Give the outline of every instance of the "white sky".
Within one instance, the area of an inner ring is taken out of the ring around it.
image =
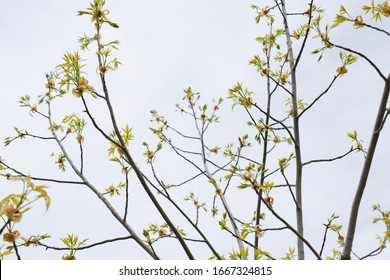
[[[228,89],[238,82],[242,82],[250,89],[256,92],[260,104],[264,86],[263,81],[247,62],[252,56],[262,51],[254,39],[265,30],[254,22],[255,15],[249,4],[262,5],[262,1],[233,0],[179,1],[115,1],[107,2],[107,8],[111,10],[109,17],[120,26],[119,30],[110,29],[106,37],[121,40],[120,50],[115,54],[123,64],[116,72],[107,74],[116,114],[122,126],[127,123],[134,128],[135,140],[130,148],[143,170],[147,170],[143,156],[144,149],[140,144],[144,141],[156,143],[149,131],[150,109],[157,109],[160,114],[166,115],[173,125],[194,133],[191,122],[175,112],[174,104],[181,101],[183,89],[189,86],[202,93],[203,102],[209,102],[213,98],[226,97]],[[0,20],[2,66],[0,72],[2,87],[2,101],[0,139],[12,134],[14,125],[32,132],[47,134],[47,124],[18,107],[18,97],[27,94],[34,96],[44,93],[45,75],[59,63],[64,52],[77,49],[77,38],[85,33],[89,35],[93,30],[88,18],[76,16],[77,11],[87,7],[89,1],[70,0],[66,1],[8,1],[0,0],[3,11]],[[346,152],[351,146],[346,134],[356,129],[367,147],[384,83],[367,63],[360,58],[347,75],[337,82],[332,90],[302,121],[302,141],[304,161],[335,156]],[[80,187],[50,184],[52,206],[45,215],[41,202],[25,217],[19,228],[23,236],[47,232],[54,237],[46,243],[59,246],[58,238],[70,233],[90,238],[90,243],[127,234],[89,190]],[[319,249],[322,239],[323,225],[333,212],[339,214],[345,231],[351,203],[358,180],[363,160],[362,155],[354,154],[342,161],[305,168],[304,187],[305,228],[307,238]],[[389,167],[389,131],[387,123],[381,137],[362,204],[355,243],[356,253],[363,255],[377,247],[376,235],[384,231],[383,226],[372,226],[372,204],[381,203],[384,209],[390,208]],[[21,171],[37,176],[75,178],[71,173],[59,174],[49,153],[58,151],[54,145],[29,139],[0,150],[0,155]],[[301,96],[308,103],[324,90],[339,66],[338,51],[327,53],[319,65],[314,56],[304,56],[298,76]],[[387,75],[390,58],[386,35],[343,27],[332,37],[333,41],[366,53]],[[103,189],[122,180],[113,165],[104,161],[108,145],[101,139],[86,136],[86,171],[93,182]],[[225,100],[220,123],[208,136],[209,146],[227,144],[248,131],[245,124],[248,120],[242,111],[236,108],[232,113],[230,101]],[[124,241],[77,253],[78,259],[135,259],[148,257],[131,241]],[[150,223],[161,222],[161,218],[152,210],[139,184],[132,178],[132,197],[130,211],[130,220],[139,232]],[[169,152],[164,152],[160,161],[156,162],[161,176],[177,183],[182,179],[194,175],[196,171],[185,165]],[[235,245],[228,235],[219,231],[217,221],[204,216],[205,230],[221,252],[227,254]],[[265,238],[264,249],[275,253],[274,257],[282,257],[288,246],[295,246],[295,238],[288,234],[280,234],[279,239]],[[254,207],[246,208],[251,199],[249,192],[233,192],[230,197],[234,211],[244,219],[251,217]],[[192,190],[211,207],[212,187],[199,180],[196,184],[189,185],[177,196],[179,200]],[[20,250],[23,258],[58,259],[64,253],[29,248]],[[173,243],[161,242],[159,256],[167,258],[185,258],[180,248],[170,247]],[[69,96],[58,110],[63,113],[78,108],[75,99]],[[92,81],[96,80],[94,55],[82,53],[90,64],[88,78]],[[353,15],[366,1],[342,1]],[[338,10],[338,5],[325,0],[317,2],[331,14]],[[294,224],[291,208],[276,204],[277,209]],[[20,186],[1,181],[0,196]],[[205,246],[194,250],[196,257],[206,259],[210,255]],[[95,107],[96,117],[105,124],[106,111]],[[335,245],[335,235],[329,237],[328,256]],[[281,116],[286,109],[277,105],[274,114]],[[379,258],[390,259],[390,251],[386,251]],[[123,201],[114,198],[114,204],[122,207]],[[305,5],[305,1],[287,1],[296,4]],[[286,157],[290,151],[281,149],[280,153]],[[386,18],[381,25],[390,30]],[[290,11],[299,11],[288,2]],[[283,95],[277,98],[283,103],[287,97]],[[314,45],[308,45],[308,51],[314,50]],[[173,222],[180,224],[181,217]],[[307,249],[308,258],[312,257]]]

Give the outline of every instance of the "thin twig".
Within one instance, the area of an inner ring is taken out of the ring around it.
[[[205,242],[210,249],[217,258],[217,259],[221,259],[220,255],[219,254],[215,249],[201,230],[190,218],[174,200],[167,194],[163,192],[160,191],[158,187],[153,184],[145,174],[143,174],[143,175],[145,179],[154,189],[171,203],[193,227],[200,235],[205,241]],[[162,184],[158,178],[156,178],[157,181],[161,188],[162,188],[167,192]]]
[[[298,116],[299,119],[307,110],[308,110],[318,101],[328,92],[333,85],[335,81],[336,81],[339,76],[340,78],[340,73],[336,74],[338,75],[335,75],[328,87],[316,98],[312,102],[312,103],[307,106],[304,110],[302,110]]]
[[[0,236],[2,234],[4,230],[11,222],[11,221],[9,218],[6,223],[3,223],[5,224],[1,227],[0,232]]]
[[[325,230],[322,243],[321,248],[319,254],[321,256],[322,256],[325,245],[326,244],[327,234],[329,230],[330,224],[331,226],[331,221],[329,221],[328,224],[325,225]]]
[[[20,135],[23,136],[27,136],[33,138],[44,140],[54,140],[54,138],[52,137],[45,137],[31,134],[26,131]]]
[[[383,29],[370,25],[366,23],[363,23],[363,25],[374,30],[381,32],[387,35],[388,36],[390,36],[390,32],[387,31]]]
[[[126,195],[125,200],[125,208],[124,221],[126,221],[128,212],[129,200],[129,187],[128,172],[125,172],[125,183],[126,187],[125,190],[126,192],[125,197]]]
[[[386,77],[380,70],[372,60],[371,60],[365,55],[364,54],[346,47],[341,46],[333,43],[329,41],[328,42],[328,43],[337,48],[350,52],[359,56],[366,60],[376,71],[385,82],[387,82],[387,78]]]
[[[376,256],[380,254],[381,254],[385,247],[379,247],[376,249],[364,256],[359,258],[359,260],[363,260],[367,258]]]
[[[95,119],[90,112],[89,108],[88,107],[85,99],[83,95],[82,94],[81,98],[83,102],[84,108],[85,109],[84,112],[87,113],[87,114],[92,122],[92,123],[94,126],[103,136],[105,138],[110,142],[114,144],[115,146],[120,147],[121,145],[105,133],[100,127],[95,120]]]
[[[18,260],[21,260],[21,257],[19,253],[18,248],[15,241],[12,242],[14,250]]]
[[[32,180],[41,181],[52,182],[54,183],[69,184],[83,185],[86,183],[79,181],[70,181],[54,179],[37,177],[33,176],[27,175],[15,169],[3,162],[0,163],[6,167],[6,168],[11,170],[22,177],[28,177],[32,179]]]
[[[296,208],[300,209],[300,205],[298,203],[292,190],[292,188],[287,178],[284,173],[285,172],[281,170],[281,173],[286,182],[287,185],[290,193],[296,206]]]
[[[384,118],[383,119],[383,120],[379,128],[376,132],[380,132],[382,130],[387,119],[390,114],[390,107],[389,109],[388,107],[387,112]]]
[[[98,246],[103,245],[107,243],[111,243],[124,240],[133,239],[133,237],[131,236],[123,236],[125,237],[121,237],[110,239],[109,239],[91,244],[91,245],[84,246],[77,248],[77,251],[80,251],[92,248]],[[49,249],[59,251],[65,251],[70,249],[67,247],[57,247],[44,244],[40,242],[39,243],[38,245],[43,247],[47,250]]]
[[[317,258],[319,260],[323,259],[322,258],[310,243],[293,227],[285,220],[274,210],[272,206],[269,205],[269,203],[267,203],[263,197],[261,197],[263,202],[271,213],[280,221],[291,231],[301,240],[303,241]]]
[[[295,59],[294,70],[296,69],[303,53],[308,37],[310,31],[310,27],[312,19],[312,15],[313,5],[314,0],[311,0],[310,4],[309,5],[309,12],[308,16],[309,18],[307,24],[306,32],[305,33],[304,39],[299,52],[297,58]],[[290,14],[285,14],[288,15]],[[294,58],[289,58],[292,59]]]
[[[167,125],[167,129],[168,128],[172,130],[178,134],[179,135],[183,137],[183,138],[195,140],[199,140],[199,137],[189,136],[182,133],[176,129],[169,125]]]
[[[81,140],[79,144],[80,150],[80,172],[83,173],[84,165],[84,157],[83,146],[81,142]]]
[[[354,148],[350,147],[352,148],[347,152],[344,154],[340,156],[328,159],[321,159],[313,160],[306,162],[302,164],[303,166],[308,165],[314,163],[326,162],[330,162],[341,159],[345,157],[351,153],[357,150],[359,150],[358,148]]]

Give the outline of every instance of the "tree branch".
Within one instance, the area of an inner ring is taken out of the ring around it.
[[[377,115],[370,142],[366,157],[364,163],[359,182],[352,205],[350,215],[348,229],[344,248],[341,259],[346,260],[351,259],[351,254],[354,237],[356,228],[359,209],[361,200],[364,192],[371,167],[376,148],[377,143],[379,139],[380,134],[380,130],[384,117],[386,113],[386,108],[387,102],[389,98],[390,86],[390,73],[386,80],[382,96],[378,110]]]
[[[357,55],[361,57],[367,61],[376,71],[379,75],[385,82],[385,83],[387,82],[387,78],[386,77],[380,70],[373,62],[372,60],[371,60],[365,55],[361,53],[346,47],[341,46],[333,43],[329,41],[328,42],[329,44],[335,47],[349,52]]]
[[[151,250],[136,233],[122,218],[112,205],[108,201],[87,179],[78,169],[73,162],[62,143],[59,139],[53,127],[51,116],[51,105],[49,100],[48,103],[48,114],[49,118],[48,119],[51,132],[62,152],[74,171],[80,178],[84,183],[103,203],[108,209],[111,213],[122,225],[131,235],[138,244],[154,259],[158,259],[158,256],[154,254]]]
[[[262,200],[264,204],[273,215],[280,221],[291,231],[304,243],[308,246],[308,247],[313,253],[316,256],[318,260],[321,260],[322,258],[310,243],[294,228],[285,220],[274,210],[272,206],[271,207],[263,197],[262,196]]]
[[[133,239],[133,238],[130,234],[130,236],[119,237],[98,242],[94,243],[90,245],[80,247],[76,249],[76,251],[80,251],[92,248],[98,246],[103,245],[107,243],[111,243],[124,240]],[[50,246],[39,242],[39,244],[38,245],[43,247],[47,250],[49,249],[59,251],[65,251],[70,249],[67,247],[60,247]]]
[[[313,163],[326,162],[330,162],[341,159],[345,157],[351,153],[357,150],[359,150],[358,148],[354,148],[350,147],[352,148],[347,152],[344,154],[340,156],[328,159],[321,159],[313,160],[306,162],[302,164],[303,166],[308,165]]]
[[[310,104],[302,111],[300,113],[298,116],[299,118],[308,110],[328,92],[333,85],[334,83],[340,75],[340,73],[336,74],[338,75],[335,75],[328,87]]]
[[[152,192],[144,179],[143,175],[130,154],[126,146],[123,138],[118,127],[113,108],[110,98],[106,82],[104,73],[100,72],[99,74],[102,86],[107,107],[108,107],[110,118],[116,135],[119,141],[121,147],[128,162],[135,172],[138,179],[148,196],[160,214],[178,239],[179,242],[187,255],[189,259],[193,260],[194,258],[191,252],[180,233],[178,231],[167,214],[162,207]],[[100,22],[98,22],[97,29],[97,45],[98,51],[97,55],[99,64],[99,68],[103,66],[101,55],[102,45],[100,39]]]
[[[0,163],[6,167],[6,168],[11,170],[17,174],[23,177],[30,177],[32,180],[41,181],[51,182],[65,184],[69,184],[84,185],[84,182],[78,181],[70,181],[54,179],[37,177],[27,175],[21,172],[6,164],[5,162],[1,161]]]

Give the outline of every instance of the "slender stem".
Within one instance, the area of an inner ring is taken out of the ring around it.
[[[3,223],[5,224],[0,228],[0,236],[2,234],[5,229],[11,222],[10,218],[9,220],[8,218],[7,222]]]
[[[15,241],[13,241],[13,247],[18,260],[21,260],[21,256],[20,256],[18,248]]]
[[[124,213],[125,212],[123,220],[126,221],[128,212],[129,200],[129,186],[128,173],[126,169],[125,178],[125,182],[126,180],[125,185],[126,185],[125,190],[126,194],[125,192],[125,209]]]
[[[41,181],[51,182],[65,184],[69,184],[84,185],[84,182],[78,181],[70,181],[54,179],[37,177],[33,176],[27,175],[6,164],[5,162],[1,161],[1,164],[5,166],[6,168],[11,170],[17,174],[23,177],[28,177],[32,179],[32,180]]]
[[[302,241],[312,252],[316,257],[319,261],[320,260],[322,259],[320,255],[319,254],[309,242],[300,234],[298,230],[297,230],[293,227],[284,219],[273,209],[273,207],[268,204],[262,196],[262,200],[264,204],[279,221],[280,221]]]
[[[299,118],[300,117],[308,110],[318,101],[328,92],[333,85],[336,80],[340,75],[339,73],[336,75],[335,75],[328,87],[316,98],[299,114]]]
[[[376,256],[380,254],[384,249],[384,247],[379,247],[377,248],[368,254],[364,256],[359,258],[359,260],[363,260],[367,258]]]
[[[80,142],[79,146],[80,150],[80,172],[83,173],[84,165],[84,157],[83,146],[81,142]]]
[[[357,188],[351,209],[348,228],[346,238],[345,244],[341,259],[347,260],[351,259],[351,254],[356,227],[359,209],[361,201],[366,185],[377,144],[380,134],[381,128],[386,111],[386,106],[389,98],[390,86],[390,73],[385,83],[381,101],[379,106],[375,123],[369,146]]]
[[[388,36],[390,36],[390,32],[387,31],[383,29],[370,25],[366,23],[363,23],[364,25],[365,26],[372,29],[383,33],[387,35]]]
[[[300,208],[300,206],[297,201],[292,190],[292,187],[288,180],[288,179],[285,174],[284,171],[281,171],[281,173],[284,179],[285,179],[286,185],[288,188],[291,195],[296,206],[296,208]]]
[[[326,159],[321,159],[313,160],[306,162],[302,164],[303,166],[308,165],[314,163],[326,162],[330,162],[335,161],[341,159],[345,157],[354,151],[358,150],[358,148],[351,148],[349,151],[342,155],[337,157]]]
[[[296,169],[296,181],[295,186],[297,206],[296,208],[297,230],[300,236],[304,235],[303,217],[302,198],[302,160],[301,156],[300,135],[299,121],[298,102],[297,88],[296,73],[296,68],[294,55],[292,46],[292,42],[288,23],[287,19],[287,15],[285,3],[285,0],[281,0],[281,10],[284,20],[284,25],[286,36],[291,75],[292,96],[293,118],[293,128],[295,143],[294,144],[295,149]],[[302,260],[305,258],[304,247],[304,243],[302,239],[298,237],[297,241],[298,249],[298,259]]]
[[[295,61],[294,69],[296,69],[300,60],[306,45],[306,44],[310,30],[310,27],[312,19],[312,14],[313,4],[314,0],[311,0],[310,4],[309,5],[309,12],[308,16],[309,18],[307,24],[306,30],[303,42],[299,52]],[[286,15],[287,17],[287,14]]]
[[[330,222],[327,226],[326,224],[326,228],[324,234],[322,243],[320,253],[319,251],[320,256],[322,256],[325,245],[326,244],[327,234],[329,230],[329,228]]]

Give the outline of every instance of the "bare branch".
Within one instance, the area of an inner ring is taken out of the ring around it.
[[[285,220],[274,210],[272,206],[271,207],[263,197],[262,196],[262,200],[263,202],[271,213],[280,221],[291,231],[301,240],[303,241],[317,258],[319,260],[323,259],[322,258],[310,243],[293,227]]]
[[[105,133],[99,126],[95,120],[95,119],[90,112],[89,108],[88,107],[85,99],[84,96],[81,96],[85,110],[84,112],[88,115],[94,126],[103,136],[105,138],[110,142],[114,144],[115,146],[120,147],[121,147],[120,143],[117,142]]]
[[[33,180],[39,181],[43,181],[57,183],[66,184],[70,184],[83,185],[86,183],[79,181],[70,181],[54,179],[38,177],[24,174],[26,173],[21,172],[10,166],[5,163],[6,162],[1,161],[1,164],[5,166],[6,168],[11,170],[20,176],[25,177],[29,177]]]
[[[328,87],[310,104],[302,111],[301,112],[298,116],[299,118],[308,110],[318,101],[328,92],[333,85],[334,83],[340,75],[340,73],[336,74],[338,75],[335,75]]]
[[[313,160],[306,162],[302,164],[303,166],[308,165],[314,163],[326,162],[330,162],[341,159],[345,157],[351,153],[357,150],[360,150],[357,148],[350,147],[352,148],[347,152],[344,154],[340,156],[328,159],[321,159]]]
[[[383,29],[370,25],[366,23],[363,23],[363,25],[374,30],[381,32],[387,35],[388,36],[390,36],[390,32],[387,31]]]
[[[76,251],[80,251],[92,248],[98,246],[106,244],[124,240],[133,239],[133,238],[130,234],[130,236],[119,237],[98,242],[86,246],[82,246],[76,249]],[[43,247],[47,250],[49,249],[59,251],[66,251],[70,249],[67,247],[58,247],[47,245],[43,243],[39,242],[39,244],[38,245]]]
[[[199,137],[189,136],[182,133],[176,129],[169,125],[167,125],[167,129],[168,128],[172,130],[178,134],[179,135],[183,137],[183,138],[195,140],[199,140]]]
[[[303,42],[302,43],[300,50],[295,61],[294,69],[296,69],[298,65],[302,55],[305,48],[309,33],[310,33],[310,27],[312,19],[312,14],[313,4],[314,0],[311,0],[310,4],[309,5],[309,10],[308,14],[309,20],[308,18],[307,26]],[[285,14],[288,15],[290,14]],[[293,59],[292,57],[291,59]]]
[[[298,203],[292,190],[292,188],[287,178],[284,173],[284,171],[281,171],[281,173],[282,175],[285,180],[286,184],[288,187],[290,193],[296,206],[296,208],[300,208],[300,205]]]
[[[381,254],[385,247],[379,247],[377,248],[371,252],[364,256],[359,258],[359,260],[363,260],[367,258],[376,256],[380,254]]]

